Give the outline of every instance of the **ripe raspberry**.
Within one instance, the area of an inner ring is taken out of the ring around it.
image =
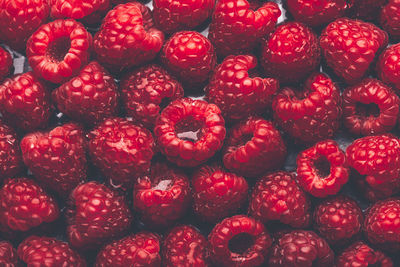
[[[16,231],[27,231],[44,223],[49,223],[55,221],[59,216],[60,211],[55,200],[50,196],[38,185],[32,179],[22,178],[17,178],[15,179],[8,179],[4,182],[4,186],[0,190],[0,222],[4,228]]]
[[[142,124],[149,129],[153,129],[156,120],[159,115],[161,110],[173,100],[183,97],[184,93],[183,89],[180,83],[161,67],[155,64],[151,64],[135,70],[125,75],[120,82],[120,89],[122,96],[122,101],[128,116],[131,116],[135,122]]]
[[[95,267],[106,267],[111,266],[115,267],[134,266],[146,266],[153,267],[161,266],[160,245],[161,247],[159,236],[155,234],[147,232],[142,232],[128,236],[120,240],[115,241],[109,244],[102,249],[97,256]]]
[[[51,113],[50,92],[43,82],[34,76],[32,72],[27,72],[5,80],[0,86],[0,111],[4,120],[22,131],[32,131],[41,128],[47,127]]]
[[[243,119],[250,114],[258,115],[264,112],[271,103],[272,95],[276,93],[279,87],[279,83],[275,79],[255,77],[251,75],[257,66],[257,61],[256,57],[249,55],[240,55],[238,56],[231,56],[225,59],[216,69],[211,78],[210,82],[206,88],[206,96],[207,100],[219,106],[225,119],[230,120],[238,120]]]
[[[100,124],[88,134],[89,141],[88,146],[93,163],[101,170],[106,177],[119,184],[127,186],[133,182],[135,178],[143,174],[149,169],[154,152],[155,146],[151,132],[144,128],[135,125],[126,119],[118,118],[110,118]]]
[[[71,249],[68,243],[60,241],[54,238],[48,237],[30,236],[21,243],[18,247],[18,255],[21,260],[28,266],[64,266],[85,267],[86,263],[84,259],[75,251]]]
[[[399,56],[400,58],[400,44],[395,44],[395,45],[388,47],[380,56],[376,66],[378,74],[381,80],[386,83],[392,85],[395,89],[398,94],[400,91],[400,61]]]
[[[272,123],[263,119],[255,117],[251,117],[235,125],[230,131],[224,146],[223,153],[223,163],[226,168],[240,175],[247,177],[256,177],[272,170],[280,168],[284,163],[286,156],[286,147],[278,130],[275,129]]]
[[[191,226],[187,225],[179,226],[172,229],[164,239],[163,248],[163,262],[165,265],[165,267],[186,266],[204,267],[208,266],[209,256],[209,248],[207,239],[195,228]]]
[[[298,230],[293,230],[293,231],[283,234],[276,242],[272,249],[271,255],[269,259],[269,267],[287,266],[322,267],[333,266],[334,262],[334,254],[327,242],[312,231]]]
[[[372,24],[357,20],[353,20],[346,18],[340,18],[329,24],[323,31],[320,38],[320,45],[328,66],[332,68],[334,72],[348,84],[354,84],[360,81],[368,72],[377,55],[388,45],[388,34],[376,26]]]
[[[104,19],[100,29],[95,35],[94,44],[94,49],[98,60],[106,66],[116,72],[120,71],[129,67],[138,66],[155,58],[162,47],[164,40],[164,34],[153,26],[153,21],[150,9],[142,4],[137,2],[131,2],[125,4],[119,5],[109,12]]]
[[[189,30],[195,28],[201,24],[210,17],[213,11],[215,3],[215,0],[198,0],[194,1],[190,0],[179,1],[171,0],[154,0],[153,3],[154,8],[153,10],[154,20],[158,28],[164,32],[168,34],[184,30]]]
[[[40,132],[32,133],[24,137],[21,142],[21,148],[24,162],[38,181],[46,187],[55,191],[65,197],[82,181],[86,179],[87,162],[86,158],[84,134],[81,127],[73,123],[69,123],[57,127],[47,132]]]
[[[82,69],[78,75],[62,85],[60,87],[53,91],[53,98],[59,110],[74,120],[89,124],[93,124],[116,114],[118,110],[118,89],[113,77],[109,75],[107,71],[98,63],[93,61]]]
[[[375,21],[378,17],[382,8],[386,3],[389,0],[349,0],[351,6],[352,4],[352,16],[362,20]]]
[[[216,225],[208,237],[210,243],[211,259],[218,266],[259,266],[264,262],[268,255],[272,241],[263,224],[257,220],[243,215],[237,215],[232,217],[224,219],[223,221]]]
[[[29,63],[32,68],[34,73],[38,76],[53,83],[59,84],[65,82],[74,76],[78,74],[79,70],[87,63],[90,55],[90,51],[92,43],[92,38],[83,25],[71,19],[65,20],[56,20],[41,26],[28,40],[26,52]]]
[[[271,2],[267,2],[259,5],[254,0],[219,0],[216,5],[209,31],[209,38],[216,48],[218,55],[225,56],[232,54],[245,53],[250,52],[258,43],[261,38],[268,35],[274,28],[281,13],[278,4]]]
[[[366,177],[366,176],[361,175],[354,170],[351,175],[356,187],[362,194],[366,199],[372,202],[377,202],[375,201],[386,199],[400,192],[400,179],[396,178],[391,180],[385,181],[380,181],[379,184],[373,183],[370,184]]]
[[[383,7],[381,12],[380,15],[380,24],[385,31],[389,34],[392,39],[396,41],[400,39],[400,0],[389,0],[387,4]]]
[[[0,264],[1,266],[10,267],[15,267],[19,266],[19,261],[18,257],[17,252],[13,246],[12,245],[12,244],[7,241],[1,241],[0,244]]]
[[[310,222],[311,212],[310,199],[306,194],[298,185],[293,175],[287,172],[279,171],[265,176],[257,182],[254,188],[250,199],[249,210],[250,215],[264,223],[271,221],[278,221],[296,228],[304,228],[308,226]]]
[[[274,99],[272,106],[274,113],[275,120],[280,127],[293,138],[296,142],[308,144],[312,144],[319,141],[333,137],[340,125],[340,118],[342,113],[340,92],[331,79],[324,74],[317,73],[308,78],[304,87],[303,91],[294,90],[290,88],[284,88]]]
[[[22,158],[19,146],[19,141],[16,134],[14,130],[0,120],[0,180],[16,176],[21,170],[22,168]]]
[[[215,154],[222,147],[226,132],[224,120],[218,107],[201,100],[193,100],[189,98],[183,98],[174,101],[167,106],[161,113],[157,120],[154,131],[161,152],[166,156],[168,160],[180,166],[193,167],[201,164],[205,162]]]
[[[217,222],[224,218],[232,215],[241,207],[242,207],[247,199],[248,191],[248,184],[244,178],[228,172],[224,171],[222,167],[214,166],[204,166],[195,173],[192,178],[192,184],[194,200],[193,209],[200,219],[210,222]]]
[[[313,31],[303,24],[295,22],[289,22],[278,26],[275,30],[262,45],[262,65],[267,76],[271,76],[277,78],[282,83],[296,83],[305,78],[311,73],[316,70],[320,62],[320,50],[317,36]]]
[[[11,55],[8,51],[1,47],[0,48],[0,82],[2,81],[8,76],[12,73],[13,67],[13,60]]]
[[[132,220],[132,216],[123,196],[118,195],[118,193],[110,189],[104,185],[94,181],[78,185],[71,193],[70,198],[69,206],[66,213],[68,226],[67,229],[68,239],[72,246],[82,249],[87,249],[97,247],[103,244],[109,240],[120,236],[129,229]]]

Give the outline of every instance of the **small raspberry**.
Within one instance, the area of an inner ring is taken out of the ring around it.
[[[16,249],[14,248],[12,244],[7,241],[1,241],[0,244],[0,264],[1,266],[10,267],[15,267],[19,266],[19,261]]]
[[[11,54],[5,49],[1,47],[0,48],[0,82],[2,81],[12,73],[13,67],[13,60]],[[1,29],[0,31],[1,33]]]
[[[386,3],[389,0],[351,0],[349,1],[352,6],[351,15],[356,18],[364,20],[373,21],[377,20],[378,17],[382,8]]]
[[[400,58],[400,43],[391,46],[386,49],[380,56],[376,66],[378,74],[381,80],[386,83],[392,85],[395,89],[398,94],[400,91],[400,61],[399,56]]]
[[[17,135],[13,129],[4,123],[0,119],[0,180],[12,177],[16,175],[21,171],[23,166],[21,152],[20,153],[19,141]]]
[[[385,31],[388,32],[389,36],[394,40],[400,40],[400,0],[389,0],[387,4],[383,6],[382,10],[380,14],[380,24]]]

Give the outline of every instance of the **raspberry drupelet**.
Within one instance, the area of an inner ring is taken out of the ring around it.
[[[0,265],[2,265],[8,267],[14,267],[19,266],[19,260],[16,249],[13,246],[10,242],[6,241],[0,241]]]

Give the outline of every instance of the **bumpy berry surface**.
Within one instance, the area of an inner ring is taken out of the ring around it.
[[[391,84],[395,89],[398,94],[400,91],[400,58],[399,60],[400,52],[400,44],[395,44],[395,45],[388,47],[380,56],[376,66],[378,74],[382,81],[386,83]]]
[[[14,130],[6,124],[0,120],[0,179],[10,178],[18,174],[22,169],[22,158],[19,146],[19,141],[17,136]]]
[[[0,265],[7,267],[16,267],[19,265],[19,261],[16,249],[13,246],[10,242],[6,241],[1,241],[0,244]]]
[[[396,41],[400,39],[400,1],[398,0],[389,0],[389,1],[382,9],[380,16],[380,24],[385,31],[388,32],[391,38]]]
[[[13,60],[11,55],[7,50],[2,47],[0,47],[0,81],[3,81],[6,77],[10,75],[13,68]]]

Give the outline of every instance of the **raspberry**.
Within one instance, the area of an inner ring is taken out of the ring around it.
[[[210,27],[208,37],[215,46],[218,55],[225,56],[232,54],[245,53],[250,52],[257,44],[261,38],[268,35],[274,28],[281,13],[278,4],[271,2],[267,2],[259,5],[254,0],[221,0],[217,2]]]
[[[0,82],[2,81],[8,76],[12,73],[13,67],[13,60],[11,54],[6,50],[4,48],[0,47]],[[1,28],[0,30],[1,32]]]
[[[19,146],[19,141],[16,134],[14,130],[0,120],[0,180],[12,177],[18,174],[22,169],[22,158]]]
[[[215,104],[220,107],[224,117],[228,120],[238,120],[243,119],[250,114],[258,115],[264,112],[271,103],[272,95],[278,91],[279,84],[275,79],[269,78],[252,77],[252,72],[257,66],[257,60],[254,56],[248,55],[228,56],[216,69],[211,78],[210,82],[206,88],[206,97],[208,101]]]
[[[351,5],[353,5],[352,14],[355,17],[360,19],[365,20],[373,21],[377,19],[383,6],[385,5],[388,0],[350,0]]]
[[[118,89],[113,77],[109,75],[107,71],[97,62],[93,61],[83,68],[77,76],[53,91],[53,98],[59,110],[74,120],[89,124],[93,124],[111,116],[116,115],[118,109],[117,105],[119,96]]]
[[[307,192],[316,197],[324,198],[330,195],[334,195],[338,193],[343,185],[347,183],[349,176],[349,169],[346,163],[345,155],[336,142],[332,140],[325,140],[327,141],[322,141],[316,144],[312,147],[305,150],[300,153],[297,158],[297,178],[301,187]]]
[[[0,244],[0,265],[7,267],[10,267],[19,266],[19,261],[18,257],[17,252],[13,246],[12,245],[12,244],[7,241],[1,241]]]
[[[184,92],[181,84],[164,69],[158,65],[152,64],[135,70],[125,75],[120,82],[120,90],[122,94],[122,101],[128,116],[132,116],[134,121],[145,126],[150,129],[153,129],[156,120],[159,115],[161,110],[173,100],[183,97]]]
[[[0,85],[0,110],[4,120],[22,131],[32,131],[41,128],[47,127],[51,113],[50,92],[43,82],[34,76],[32,72],[22,73],[6,80]]]
[[[262,45],[262,65],[267,76],[271,76],[277,78],[282,83],[295,83],[306,78],[311,73],[316,70],[320,62],[320,50],[316,34],[306,26],[300,23],[294,22],[289,22],[278,26],[275,30]]]
[[[246,201],[248,192],[248,184],[244,178],[228,172],[224,171],[222,167],[216,166],[204,166],[195,173],[192,178],[192,184],[194,201],[193,208],[194,212],[203,220],[210,222],[217,222],[226,217],[233,215],[240,207],[244,206],[244,202]]]
[[[304,86],[303,91],[294,90],[290,88],[284,88],[274,99],[272,106],[276,123],[298,143],[311,144],[325,139],[332,138],[339,128],[340,124],[340,118],[342,113],[340,92],[331,79],[324,74],[320,73],[316,73],[309,77]]]
[[[278,130],[275,129],[271,122],[255,117],[251,117],[235,125],[230,131],[224,146],[223,153],[223,163],[226,168],[240,175],[247,177],[256,177],[272,170],[280,168],[284,163],[286,156],[286,147]]]
[[[168,160],[180,166],[193,167],[201,164],[205,162],[219,150],[221,149],[226,133],[224,120],[218,107],[201,100],[193,100],[189,98],[183,98],[174,101],[167,106],[161,113],[157,120],[154,131],[161,152],[166,156]]]
[[[380,56],[376,66],[378,74],[381,80],[386,83],[392,85],[395,89],[398,94],[400,91],[400,69],[399,65],[400,48],[400,44],[395,44],[395,45],[388,47]]]
[[[386,181],[380,181],[379,184],[373,183],[370,184],[366,177],[366,176],[361,175],[354,170],[352,174],[352,179],[353,179],[356,187],[362,194],[366,199],[372,202],[377,202],[375,201],[386,199],[400,192],[400,180],[398,178]]]
[[[26,53],[30,65],[37,76],[54,83],[59,84],[65,82],[74,76],[78,74],[79,70],[88,62],[92,43],[92,38],[83,25],[71,19],[65,20],[56,20],[43,25],[28,39]]]
[[[346,18],[340,18],[330,24],[322,31],[320,39],[320,45],[328,66],[332,68],[334,72],[348,84],[354,84],[360,81],[368,72],[377,55],[388,45],[388,34],[372,24],[357,20],[353,20]]]
[[[217,266],[259,266],[264,262],[268,255],[272,241],[263,224],[257,220],[243,215],[237,215],[232,217],[224,219],[223,221],[216,225],[208,237],[210,244],[211,258]]]
[[[392,39],[396,40],[396,41],[400,39],[400,1],[398,0],[389,0],[389,2],[385,5],[384,5],[380,14],[380,24],[385,31],[389,34]]]

